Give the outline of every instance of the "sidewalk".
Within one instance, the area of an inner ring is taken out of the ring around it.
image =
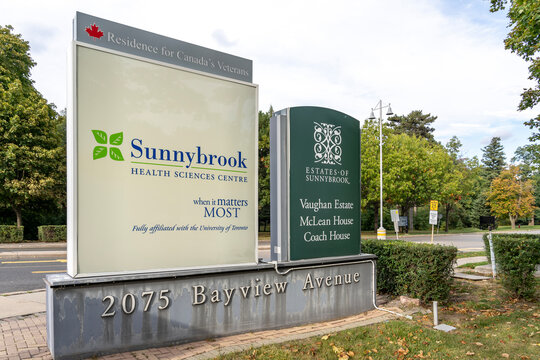
[[[223,354],[240,351],[265,345],[303,339],[381,322],[396,318],[396,316],[379,310],[374,310],[361,314],[327,322],[304,325],[290,328],[249,333],[161,348],[155,348],[103,356],[97,358],[112,360],[139,359],[210,359]],[[52,359],[46,343],[46,314],[41,312],[23,316],[17,316],[0,319],[0,359]],[[389,310],[402,313],[401,309],[392,306]],[[20,299],[28,294],[10,295]],[[44,297],[45,293],[41,291],[38,295]],[[409,310],[410,314],[416,310]]]
[[[104,356],[99,358],[112,360],[121,359],[210,359],[219,355],[269,344],[302,339],[314,336],[321,336],[328,333],[371,324],[388,320],[397,317],[384,311],[375,310],[365,313],[332,321],[276,330],[263,331],[243,334],[167,347],[142,350]],[[35,291],[4,294],[0,295],[0,359],[52,359],[46,343],[46,302],[44,289]],[[0,244],[0,256],[6,258],[48,256],[65,256],[66,243],[23,243],[21,244]],[[262,241],[258,244],[260,249],[270,249],[270,241]],[[389,310],[402,313],[401,309],[391,306]]]
[[[33,314],[47,311],[46,310],[46,302],[45,290],[38,290],[0,295],[0,321],[3,319],[13,317]]]
[[[378,310],[373,310],[365,313],[333,321],[277,330],[262,331],[253,333],[248,333],[174,346],[142,350],[104,356],[99,358],[112,360],[129,359],[209,359],[219,355],[265,345],[303,339],[314,336],[321,336],[325,334],[389,320],[397,316]],[[53,359],[46,344],[45,290],[40,290],[28,292],[22,292],[0,295],[0,359]],[[0,244],[0,255],[4,252],[11,253],[22,253],[18,256],[33,256],[29,248],[39,247],[39,253],[56,254],[58,247],[65,247],[65,244],[26,244]],[[458,259],[456,265],[486,261],[487,257],[478,257]],[[396,307],[387,308],[396,312],[410,314],[419,309],[412,309],[406,312]],[[486,270],[491,274],[491,265],[486,265]],[[268,243],[263,243],[259,246],[269,247]],[[483,267],[476,267],[476,271]]]
[[[45,243],[35,241],[37,242],[11,243],[0,243],[0,258],[9,259],[19,259],[25,257],[37,257],[60,256],[67,256],[66,246],[67,246],[65,242],[51,243]]]

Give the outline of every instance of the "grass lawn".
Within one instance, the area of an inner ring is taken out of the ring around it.
[[[490,263],[487,261],[481,261],[483,262],[469,263],[463,264],[458,266],[458,268],[467,268],[474,269],[478,266],[487,265]]]
[[[457,327],[454,331],[447,333],[433,329],[431,315],[415,314],[412,320],[395,320],[303,340],[266,346],[241,352],[219,356],[215,359],[391,359],[503,359],[538,360],[540,352],[540,302],[511,299],[498,284],[492,281],[472,282],[455,279],[449,303],[439,311],[440,322]],[[540,289],[540,281],[537,281],[537,289]]]
[[[458,259],[462,258],[466,258],[482,256],[486,256],[486,252],[484,251],[475,251],[473,252],[460,252],[458,253],[456,258]]]

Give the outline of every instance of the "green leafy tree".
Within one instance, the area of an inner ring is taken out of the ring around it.
[[[535,107],[540,101],[540,58],[539,54],[540,48],[540,2],[532,0],[491,0],[491,12],[503,10],[508,5],[509,32],[505,41],[505,48],[515,53],[527,62],[529,66],[529,79],[536,83],[534,86],[523,91],[518,109],[523,110]],[[538,129],[540,126],[540,115],[539,115],[525,123],[532,129]],[[540,133],[533,133],[530,139],[533,141],[540,139]]]
[[[529,144],[517,148],[511,161],[513,163],[519,165],[520,173],[523,178],[531,180],[534,190],[535,204],[540,204],[540,145],[536,144]],[[535,217],[540,217],[540,209],[536,208],[534,214],[530,217],[529,225],[535,225]]]
[[[396,115],[388,118],[389,125],[396,133],[401,134],[414,135],[418,137],[424,138],[432,142],[436,142],[433,136],[434,127],[430,127],[437,118],[437,117],[430,114],[423,114],[421,110],[415,110],[405,116],[400,116]]]
[[[487,198],[487,203],[490,205],[492,213],[499,217],[503,217],[508,216],[511,224],[512,229],[515,229],[515,223],[518,217],[533,214],[534,208],[533,183],[529,180],[523,180],[520,174],[519,166],[510,166],[509,169],[502,171],[498,177],[493,180]]]
[[[388,171],[387,191],[388,201],[401,206],[403,215],[407,213],[409,209],[415,206],[424,206],[431,200],[443,201],[443,197],[447,197],[443,189],[449,188],[452,181],[451,176],[452,160],[442,146],[431,142],[424,138],[402,134],[397,134],[389,137],[387,145],[388,149],[387,162],[392,164]],[[412,217],[409,212],[409,229],[415,229]]]
[[[28,42],[23,40],[20,34],[12,34],[13,27],[9,26],[4,27],[0,26],[0,76],[3,76],[2,84],[5,88],[6,84],[4,83],[6,76],[10,81],[19,80],[24,88],[28,90],[32,89],[33,82],[30,77],[30,70],[35,64],[29,53],[30,47]]]
[[[488,145],[481,149],[483,153],[481,163],[481,167],[478,174],[479,178],[475,179],[473,186],[474,192],[470,220],[475,227],[479,227],[479,220],[480,216],[489,216],[492,212],[488,201],[487,196],[491,183],[501,172],[504,168],[505,164],[505,158],[504,149],[500,137],[493,137]]]
[[[448,232],[449,228],[451,211],[452,212],[458,209],[463,193],[466,189],[464,183],[466,176],[466,168],[460,154],[462,145],[459,139],[455,136],[453,136],[444,148],[447,156],[446,161],[442,162],[443,172],[441,175],[443,178],[443,183],[441,186],[438,197],[441,203],[441,209],[438,211],[444,211],[445,225],[445,232]]]
[[[361,137],[361,194],[362,192],[361,203],[362,209],[372,211],[374,215],[373,224],[375,232],[377,230],[379,222],[379,196],[380,192],[379,175],[379,126],[377,121],[373,120],[366,120],[362,128]],[[383,140],[388,136],[388,128],[383,125]],[[383,152],[383,157],[386,155]]]
[[[483,167],[478,159],[475,155],[473,158],[465,160],[464,164],[465,166],[464,179],[462,184],[463,188],[462,198],[459,204],[461,210],[461,221],[465,227],[479,227],[479,220],[480,216],[490,216],[490,208],[485,204],[487,200],[486,196],[486,192],[489,186],[486,180],[483,176],[484,172]]]
[[[488,185],[495,178],[498,176],[503,169],[505,165],[505,155],[503,146],[501,143],[501,137],[493,137],[490,143],[486,147],[482,148],[483,154],[482,159],[482,163],[484,167],[484,176],[488,182]]]
[[[34,88],[30,79],[30,69],[35,64],[30,56],[28,43],[22,40],[21,36],[12,34],[13,27],[0,27],[0,204],[13,210],[16,216],[18,226],[22,226],[22,210],[34,201],[54,198],[58,183],[63,181],[60,177],[66,174],[61,172],[65,162],[65,150],[59,130],[62,121],[52,105],[47,104],[46,100]]]
[[[259,221],[262,221],[266,224],[270,219],[270,119],[273,114],[273,108],[272,107],[265,113],[260,110],[258,116],[259,118],[259,142],[258,146],[259,156],[258,174],[259,188],[259,203],[258,207],[259,213]]]
[[[426,139],[405,134],[396,134],[389,128],[383,125],[383,206],[400,206],[402,214],[406,214],[410,208],[427,204],[430,200],[439,198],[451,175],[448,171],[452,164],[451,158],[441,146],[430,142]],[[375,214],[374,229],[378,227],[379,196],[380,192],[379,177],[379,130],[378,121],[366,120],[362,127],[362,146],[361,150],[362,170],[362,209],[372,209]],[[409,224],[410,229],[414,229],[414,225],[410,217]]]
[[[461,155],[461,151],[462,143],[457,136],[453,136],[447,143],[445,146],[446,150],[453,160],[454,163],[456,164],[462,160]]]
[[[540,144],[529,144],[517,148],[514,153],[514,155],[511,160],[512,163],[518,163],[520,166],[520,170],[522,175],[527,178],[531,178],[533,176],[539,171],[540,167]]]

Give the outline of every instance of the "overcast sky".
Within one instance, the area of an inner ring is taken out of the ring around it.
[[[259,86],[259,109],[265,111],[272,105],[275,110],[293,106],[311,105],[334,108],[363,121],[381,98],[384,104],[391,103],[394,113],[402,116],[416,109],[438,116],[435,126],[435,138],[445,144],[454,134],[464,143],[463,156],[482,155],[481,149],[495,136],[500,136],[509,160],[517,146],[527,144],[531,131],[522,124],[539,110],[522,112],[516,111],[522,89],[530,86],[526,62],[504,48],[503,41],[508,31],[505,13],[490,14],[488,0],[428,0],[296,1],[292,0],[250,1],[177,0],[129,1],[98,0],[86,1],[60,1],[0,0],[0,25],[12,25],[31,46],[31,55],[38,65],[31,71],[37,89],[60,109],[66,108],[66,54],[72,35],[72,20],[78,11],[253,60],[254,80]]]

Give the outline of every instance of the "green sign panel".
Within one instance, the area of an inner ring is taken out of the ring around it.
[[[290,166],[289,181],[289,260],[296,260],[339,256],[356,255],[360,253],[360,126],[357,120],[343,113],[330,109],[315,107],[290,107],[289,130],[289,162]]]

